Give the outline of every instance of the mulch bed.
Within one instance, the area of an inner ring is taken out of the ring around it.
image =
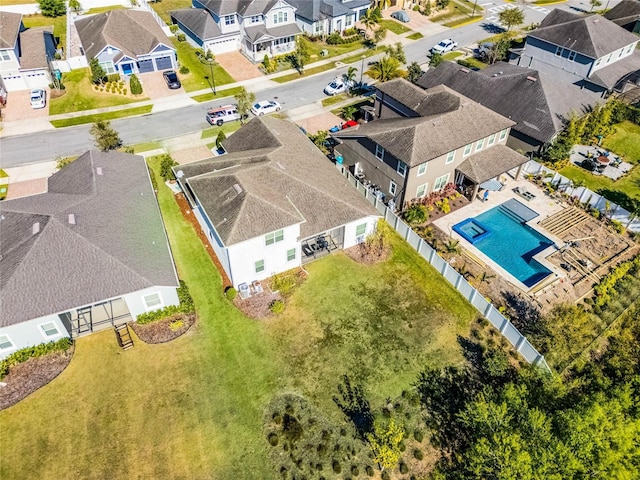
[[[35,357],[24,362],[11,367],[8,374],[3,380],[7,385],[0,388],[0,410],[5,409],[17,403],[40,388],[46,385],[54,379],[65,369],[72,359],[74,351],[73,346],[64,352],[56,352],[40,357]]]
[[[366,265],[373,265],[387,260],[391,256],[392,250],[389,245],[385,245],[382,250],[374,249],[374,251],[370,251],[364,247],[364,244],[359,244],[343,250],[348,257],[357,262]]]
[[[150,344],[156,344],[165,343],[175,339],[186,333],[196,321],[196,313],[191,313],[187,314],[183,313],[179,313],[166,318],[149,323],[144,325],[133,322],[129,324],[141,341]],[[170,326],[171,322],[182,320],[184,325],[174,330]]]
[[[248,317],[259,320],[267,318],[273,315],[269,307],[274,300],[282,300],[282,296],[278,293],[271,292],[268,288],[264,288],[264,291],[260,294],[255,294],[246,299],[242,299],[239,294],[234,298],[233,303],[236,307]]]

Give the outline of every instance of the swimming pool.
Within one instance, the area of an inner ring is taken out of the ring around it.
[[[534,255],[553,245],[552,241],[524,223],[523,219],[515,211],[525,209],[533,215],[537,214],[521,204],[502,204],[487,211],[472,219],[468,219],[455,225],[454,230],[466,238],[462,232],[469,232],[469,225],[480,225],[487,233],[473,239],[472,244],[527,287],[533,286],[552,273],[549,269],[533,259]],[[476,231],[474,226],[471,231]]]

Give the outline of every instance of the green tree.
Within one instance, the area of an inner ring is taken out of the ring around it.
[[[288,55],[288,59],[292,67],[296,69],[300,74],[304,74],[304,68],[310,57],[309,45],[307,40],[304,36],[300,35],[296,37],[296,48],[294,52]]]
[[[108,121],[99,120],[93,124],[90,130],[90,134],[94,137],[95,145],[103,152],[114,150],[121,147],[123,143],[117,131],[111,127],[110,122]]]
[[[498,15],[500,23],[501,23],[507,27],[507,31],[510,31],[512,27],[521,25],[524,23],[525,17],[524,10],[516,7],[508,8],[500,12]]]
[[[226,136],[223,130],[220,130],[216,138],[216,146],[218,149],[222,148],[223,141],[226,139]]]
[[[406,64],[406,58],[402,43],[400,42],[396,42],[395,45],[390,45],[386,48],[386,52],[389,56],[398,60],[402,64]]]
[[[373,427],[373,432],[367,434],[366,436],[373,454],[373,459],[379,466],[381,470],[393,468],[398,462],[402,453],[400,445],[404,437],[405,430],[403,426],[396,424],[393,418],[386,424],[376,420]]]
[[[160,174],[164,180],[174,180],[175,178],[174,174],[171,168],[179,164],[168,154],[162,156],[160,163]]]
[[[48,17],[56,17],[60,16],[65,15],[66,11],[66,6],[64,0],[37,0],[38,2],[39,8],[43,16]]]
[[[417,224],[424,223],[428,218],[428,213],[427,209],[425,205],[419,204],[413,204],[404,212],[403,216],[406,221],[411,224]]]
[[[101,84],[106,76],[106,73],[102,66],[99,64],[99,60],[95,57],[89,61],[92,78],[92,82],[95,84]]]
[[[386,36],[387,32],[386,28],[382,26],[379,26],[374,32],[373,41],[374,45],[376,45],[382,41]]]
[[[384,82],[397,78],[406,76],[406,72],[401,69],[400,62],[396,59],[386,55],[373,64],[366,72],[367,75],[373,79]]]
[[[248,118],[249,113],[252,106],[256,100],[256,97],[255,93],[247,91],[245,87],[241,87],[239,92],[234,96],[237,105],[238,111],[241,117],[241,122],[244,123],[245,119]]]
[[[131,93],[134,95],[138,95],[142,94],[143,90],[142,86],[138,78],[135,74],[132,74],[129,79],[129,84]]]
[[[346,120],[352,120],[354,119],[357,112],[358,111],[356,107],[352,105],[348,105],[344,107],[343,107],[341,111],[341,116]]]
[[[487,62],[490,64],[493,64],[499,61],[505,60],[507,56],[508,50],[511,46],[512,40],[511,35],[507,32],[505,32],[499,36],[499,37],[489,49],[485,53]]]
[[[79,0],[69,0],[68,4],[69,8],[75,12],[76,13],[80,13],[82,9],[82,8],[81,4]]]
[[[350,84],[355,85],[355,80],[358,69],[357,68],[353,66],[349,66],[347,71],[344,75],[343,73],[343,78],[347,84]]]
[[[417,62],[413,61],[408,67],[407,72],[407,79],[411,82],[415,84],[420,78],[423,74],[424,73],[420,66]]]
[[[599,7],[603,4],[602,3],[600,0],[590,0],[591,10],[589,11],[593,12],[594,8]]]
[[[379,8],[369,8],[365,13],[360,19],[360,22],[364,25],[366,32],[370,31],[373,33],[379,25],[382,18],[382,14]]]
[[[429,67],[433,67],[434,68],[441,64],[444,60],[442,55],[438,53],[433,53],[429,58]]]

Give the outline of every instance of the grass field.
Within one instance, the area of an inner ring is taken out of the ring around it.
[[[195,49],[187,42],[180,42],[174,37],[171,39],[176,50],[178,61],[181,66],[186,66],[190,69],[190,74],[184,75],[180,74],[180,79],[186,91],[192,91],[210,88],[212,87],[208,80],[203,77],[211,77],[211,68],[199,61],[195,54]],[[235,82],[234,80],[221,66],[216,64],[213,68],[213,74],[216,87]],[[156,1],[153,5],[165,3]]]
[[[111,120],[121,118],[128,117],[150,113],[152,109],[152,104],[144,106],[110,112],[107,112],[98,114],[75,117],[59,120],[53,120],[50,122],[54,127],[59,128],[95,122],[99,120]]]
[[[407,36],[406,38],[412,40],[418,40],[424,37],[420,32],[416,32]]]
[[[411,29],[400,23],[394,20],[388,19],[383,19],[378,23],[383,27],[392,32],[398,35],[404,34],[405,33],[411,31]]]
[[[58,48],[64,48],[66,52],[66,15],[53,18],[44,16],[40,14],[33,14],[31,15],[23,15],[22,19],[25,27],[27,28],[49,26],[53,26],[53,34],[56,38],[58,42]],[[9,5],[3,0],[2,5]]]
[[[112,5],[108,6],[91,8],[86,12],[83,14],[90,15],[97,14],[113,10],[119,10],[124,9],[126,8],[122,5]]]
[[[192,99],[200,103],[210,101],[227,97],[233,96],[237,94],[241,91],[243,87],[234,87],[221,90],[216,88],[216,95],[212,92],[207,93],[193,96]]]
[[[42,479],[78,478],[87,479],[162,478],[280,479],[270,466],[262,433],[263,410],[272,397],[287,390],[302,393],[330,417],[341,419],[342,415],[331,399],[344,372],[364,386],[372,405],[407,388],[424,366],[462,362],[456,336],[467,334],[475,312],[447,282],[394,233],[392,260],[372,266],[362,266],[340,252],[306,266],[310,277],[292,295],[283,315],[263,322],[247,319],[223,297],[221,279],[191,227],[183,220],[169,190],[159,181],[158,197],[180,277],[188,283],[198,312],[198,321],[188,334],[166,345],[147,345],[136,339],[135,347],[123,353],[110,330],[79,339],[73,361],[58,378],[17,405],[0,413],[2,444],[1,478],[28,477]],[[159,158],[151,160],[157,170]]]
[[[232,133],[239,129],[243,125],[238,121],[223,124],[221,127],[216,126],[208,128],[202,131],[201,135],[201,139],[217,138],[220,131],[223,131],[227,136]]]
[[[159,1],[150,2],[150,4],[153,8],[167,24],[171,24],[171,21],[169,12],[173,10],[188,8],[190,8],[193,6],[189,0],[163,0]]]

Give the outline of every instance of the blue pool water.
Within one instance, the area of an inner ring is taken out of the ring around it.
[[[490,210],[478,216],[473,219],[490,233],[479,240],[473,242],[473,245],[498,264],[526,286],[531,287],[549,275],[551,271],[531,257],[554,244],[551,240],[529,227],[506,207],[501,205]],[[468,224],[468,220],[457,225]]]

